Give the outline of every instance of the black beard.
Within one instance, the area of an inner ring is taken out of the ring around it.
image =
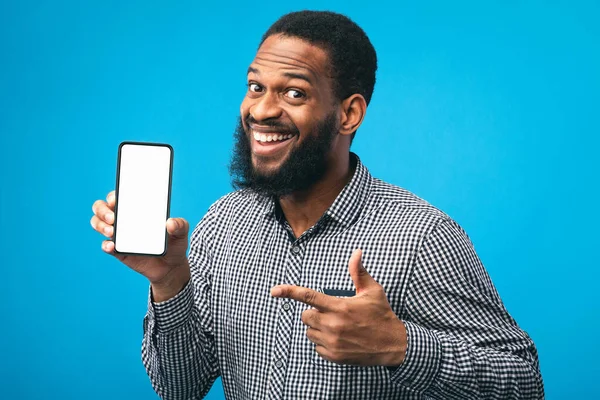
[[[240,116],[234,136],[234,149],[229,168],[234,188],[239,189],[248,188],[261,195],[279,197],[307,189],[324,176],[327,169],[327,159],[334,138],[336,134],[336,116],[333,112],[316,127],[316,135],[307,136],[303,142],[293,149],[278,170],[267,175],[256,171],[252,163],[250,140],[244,128]]]

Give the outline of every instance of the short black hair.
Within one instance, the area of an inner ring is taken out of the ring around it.
[[[259,48],[269,36],[280,34],[291,37],[297,37],[322,48],[328,53],[331,65],[331,72],[333,76],[334,93],[338,99],[342,100],[356,93],[361,94],[365,99],[368,106],[371,99],[376,79],[377,59],[375,49],[364,31],[354,22],[349,18],[341,14],[328,11],[313,11],[305,10],[286,14],[274,23],[263,36]]]

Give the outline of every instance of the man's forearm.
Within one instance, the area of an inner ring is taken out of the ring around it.
[[[488,347],[479,347],[445,334],[439,334],[442,346],[442,358],[439,374],[436,380],[441,385],[432,385],[432,393],[440,394],[444,398],[449,398],[443,395],[447,390],[456,393],[462,393],[461,398],[494,399],[544,399],[543,384],[537,359],[532,353],[535,349],[532,342],[515,344],[515,348],[510,350]]]
[[[212,384],[219,374],[213,338],[202,315],[194,311],[194,296],[195,288],[190,282],[177,294],[166,302],[150,304],[148,315],[145,322],[145,329],[142,350],[142,360],[155,390],[163,399],[200,398],[209,391]]]
[[[436,399],[544,399],[543,384],[533,343],[524,341],[514,345],[512,351],[489,347],[480,347],[442,332],[432,331],[409,323],[407,358],[398,369],[392,371],[391,378],[397,383],[425,393]]]

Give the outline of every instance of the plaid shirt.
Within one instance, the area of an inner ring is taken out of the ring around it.
[[[445,214],[409,192],[374,178],[356,156],[352,155],[356,167],[353,177],[319,221],[296,239],[276,202],[246,189],[232,193],[214,203],[192,233],[189,255],[192,279],[178,295],[164,302],[154,304],[150,296],[148,312],[144,320],[143,361],[155,390],[163,399],[200,399],[206,395],[216,378],[221,376],[227,399],[542,399],[544,395],[536,348],[529,337],[509,315],[465,232]],[[407,354],[402,365],[396,368],[379,366],[367,367],[335,364],[320,357],[305,334],[306,327],[301,321],[301,313],[309,307],[303,303],[270,297],[270,287],[284,283],[322,290],[354,290],[353,282],[348,272],[348,259],[355,248],[363,249],[363,264],[373,278],[384,288],[391,307],[406,326],[408,338]]]

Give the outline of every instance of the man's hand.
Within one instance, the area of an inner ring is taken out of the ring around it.
[[[90,222],[94,230],[104,235],[109,240],[104,240],[102,244],[103,251],[114,256],[130,268],[148,278],[152,285],[152,295],[155,302],[164,301],[176,295],[190,279],[190,270],[186,255],[188,244],[189,223],[182,218],[171,218],[166,221],[166,227],[168,235],[167,253],[161,257],[125,255],[115,253],[112,238],[114,234],[114,212],[116,201],[115,192],[113,191],[108,194],[106,201],[98,200],[92,205],[93,216]]]
[[[348,298],[339,298],[323,294],[311,289],[290,285],[279,285],[271,288],[271,296],[293,299],[314,307],[302,312],[302,322],[308,326],[306,335],[316,346],[316,351],[324,358],[335,363],[368,366],[376,365],[391,366],[398,366],[404,361],[407,345],[406,327],[397,317],[390,306],[382,286],[373,279],[362,265],[362,250],[355,250],[349,261],[349,272],[356,287],[356,295]]]

